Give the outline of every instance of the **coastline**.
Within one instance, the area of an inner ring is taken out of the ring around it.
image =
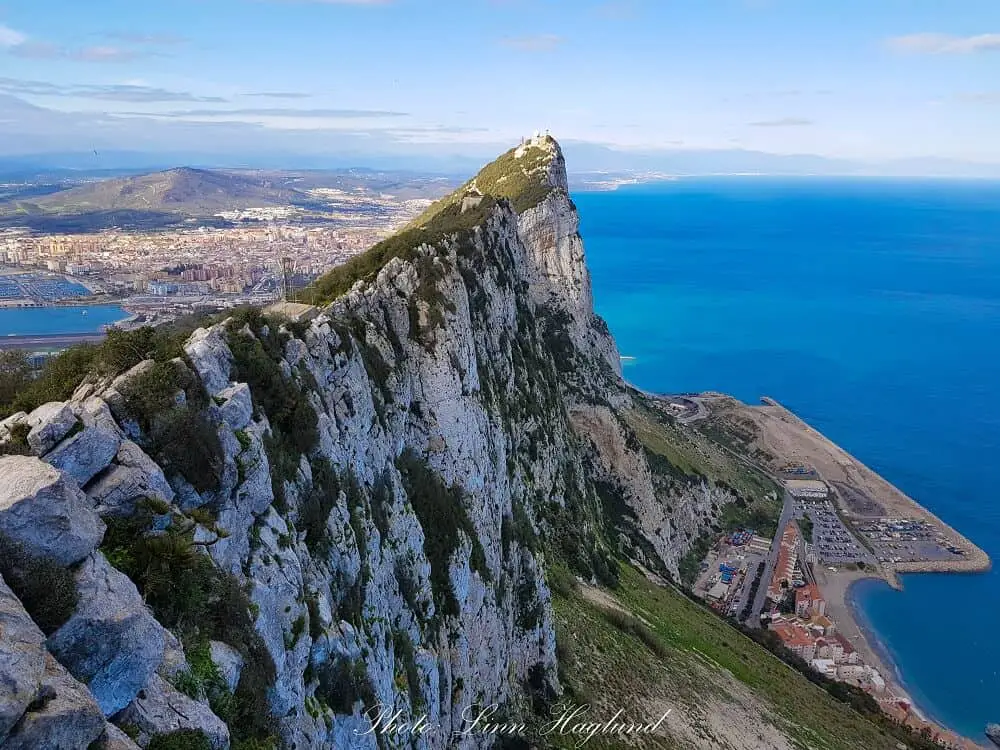
[[[991,570],[993,562],[981,548],[919,503],[892,484],[771,397],[762,397],[763,407],[748,407],[776,412],[780,420],[792,422],[805,434],[825,444],[841,468],[850,467],[851,471],[845,473],[844,479],[851,483],[863,483],[874,490],[871,494],[885,503],[888,510],[906,509],[915,515],[935,524],[954,538],[958,546],[963,547],[966,553],[963,559],[955,559],[936,561],[881,563],[880,567],[886,581],[894,588],[900,589],[902,585],[898,578],[900,573],[979,573]],[[865,519],[840,500],[839,493],[835,493],[841,511],[851,519]],[[828,482],[831,478],[828,472],[820,471],[820,475]]]
[[[815,579],[827,603],[827,615],[836,623],[838,631],[849,641],[864,663],[879,671],[885,683],[885,692],[872,694],[886,713],[918,731],[929,731],[952,748],[971,750],[990,747],[945,725],[930,709],[915,702],[888,645],[882,641],[857,597],[856,583],[863,580],[882,580],[897,591],[903,588],[901,574],[916,573],[980,574],[992,569],[991,559],[980,547],[775,400],[763,397],[761,406],[751,406],[724,394],[702,393],[699,400],[708,408],[707,420],[723,429],[732,423],[752,432],[741,447],[744,452],[757,450],[760,459],[753,462],[780,484],[783,466],[806,465],[831,488],[831,500],[845,524],[883,516],[921,519],[937,527],[942,538],[965,552],[960,558],[906,562],[881,562],[862,570],[813,564]],[[856,492],[874,504],[860,508],[852,506],[852,497],[844,495],[843,489]],[[849,525],[852,534],[860,541],[861,537]]]

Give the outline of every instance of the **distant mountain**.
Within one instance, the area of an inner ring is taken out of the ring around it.
[[[0,205],[0,213],[15,212],[33,214],[77,214],[112,211],[132,211],[182,214],[195,217],[212,216],[220,212],[253,207],[283,206],[305,200],[307,196],[298,190],[275,186],[270,180],[209,170],[179,168],[140,176],[101,180],[51,194],[37,199],[9,201]]]

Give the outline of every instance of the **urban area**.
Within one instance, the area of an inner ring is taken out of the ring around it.
[[[789,467],[779,478],[784,490],[784,505],[774,539],[759,535],[752,529],[740,529],[720,536],[702,563],[693,591],[717,611],[752,628],[768,628],[783,646],[821,676],[854,686],[868,693],[888,715],[925,733],[933,732],[942,741],[964,748],[961,737],[949,737],[914,711],[913,703],[884,662],[867,643],[851,612],[847,588],[862,577],[875,577],[883,564],[901,562],[927,562],[953,559],[966,554],[926,520],[886,517],[848,520],[836,506],[836,491],[807,466]]]

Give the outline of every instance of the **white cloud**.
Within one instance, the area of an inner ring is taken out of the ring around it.
[[[753,127],[803,127],[813,125],[812,121],[807,119],[792,117],[786,117],[778,119],[753,122],[748,124]]]
[[[898,52],[917,54],[968,54],[987,51],[1000,51],[1000,33],[990,33],[967,36],[959,36],[937,33],[920,33],[896,37],[888,39],[888,46]]]
[[[539,34],[519,37],[509,37],[501,40],[502,45],[517,50],[533,52],[539,52],[552,51],[564,41],[562,37],[552,34]]]
[[[6,26],[0,25],[0,47],[16,47],[27,41],[27,37],[23,34]]]

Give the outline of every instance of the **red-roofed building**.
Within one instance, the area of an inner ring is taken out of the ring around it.
[[[803,627],[798,623],[783,621],[772,625],[770,629],[779,637],[786,648],[795,653],[807,661],[812,661],[816,655],[816,639]]]
[[[809,618],[814,616],[825,617],[826,609],[826,602],[822,597],[818,587],[814,584],[809,584],[795,591],[796,593],[795,611],[800,617]]]
[[[783,581],[787,585],[791,583],[798,560],[798,550],[801,537],[797,523],[793,520],[787,524],[780,540],[777,560],[768,590],[768,597],[777,602],[783,598],[785,590],[782,586]]]

